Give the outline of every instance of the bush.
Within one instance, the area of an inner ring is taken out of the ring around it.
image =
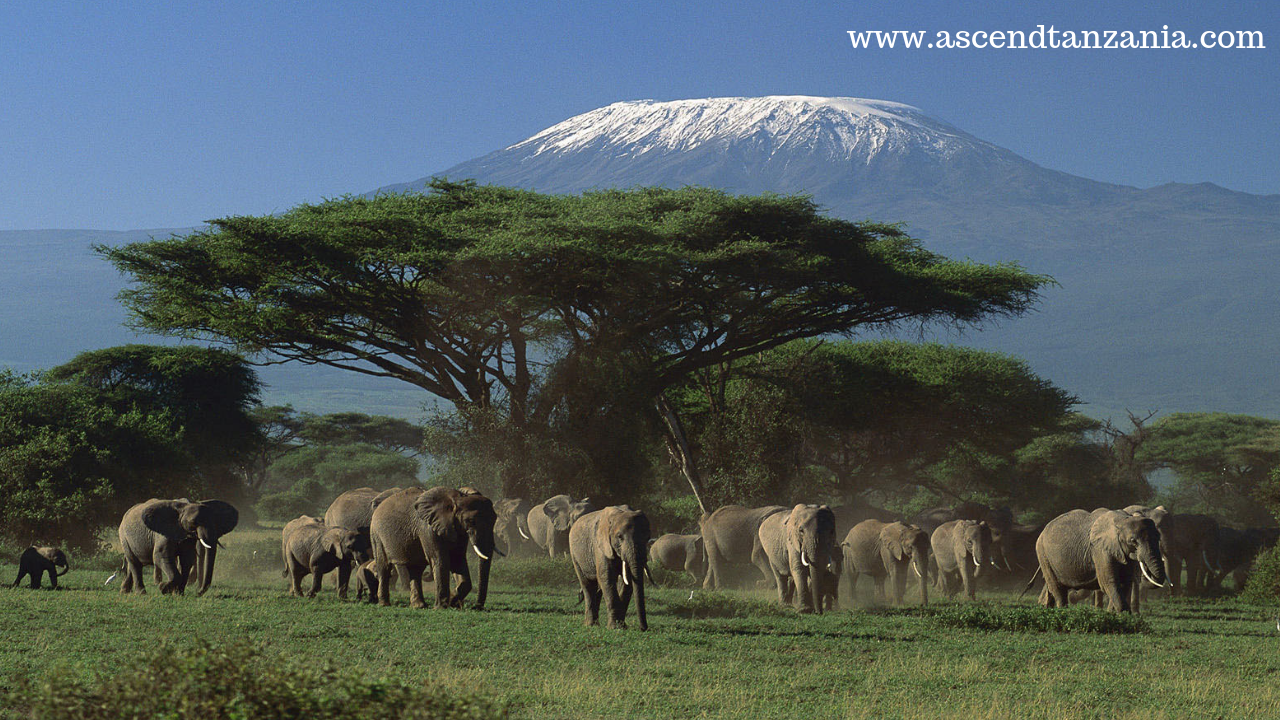
[[[1257,555],[1254,566],[1241,597],[1245,601],[1253,603],[1273,605],[1280,596],[1280,546],[1276,546],[1262,552]]]
[[[86,682],[53,673],[36,686],[22,685],[8,692],[5,705],[37,720],[69,718],[104,720],[126,718],[206,718],[210,720],[297,718],[356,720],[384,718],[447,720],[475,720],[506,717],[506,710],[482,698],[423,686],[414,686],[390,680],[374,680],[340,672],[330,666],[317,671],[293,667],[242,643],[220,648],[203,642],[192,649],[162,647],[140,667],[132,667],[117,675]]]
[[[1149,626],[1142,617],[1128,613],[1115,613],[1084,605],[1078,605],[1067,608],[1049,608],[1027,605],[994,605],[982,603],[968,603],[904,609],[884,609],[877,611],[883,614],[908,614],[921,616],[931,624],[939,627],[988,631],[1080,633],[1097,634],[1129,634],[1149,631]]]

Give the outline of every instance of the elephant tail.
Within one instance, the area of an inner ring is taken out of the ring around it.
[[[1041,573],[1042,567],[1038,564],[1036,569],[1032,576],[1018,597],[1018,601],[1030,590],[1037,578]]]

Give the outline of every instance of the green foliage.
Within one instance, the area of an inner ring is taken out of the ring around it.
[[[422,450],[422,432],[421,428],[402,419],[354,412],[342,412],[323,415],[303,414],[297,436],[304,442],[314,445],[371,445],[397,453],[418,455]]]
[[[703,455],[703,466],[717,502],[775,502],[790,498],[842,500],[871,491],[894,496],[902,503],[924,487],[935,497],[992,495],[1032,505],[1045,490],[1016,471],[1019,451],[1047,435],[1075,429],[1081,419],[1069,411],[1076,399],[1030,371],[1025,362],[998,353],[934,344],[915,344],[897,341],[855,342],[796,341],[749,360],[696,375],[681,395],[684,411]]]
[[[269,485],[275,487],[291,487],[305,479],[315,480],[336,495],[347,490],[369,485],[386,487],[413,484],[416,480],[418,464],[415,460],[393,450],[366,443],[336,445],[310,445],[302,447],[278,459],[269,469]]]
[[[701,369],[722,365],[800,338],[908,321],[971,323],[1026,311],[1047,279],[1011,266],[952,261],[927,251],[895,226],[851,223],[823,216],[811,199],[797,196],[735,196],[704,188],[609,191],[563,196],[437,180],[427,193],[344,198],[264,217],[235,217],[212,221],[209,230],[116,248],[97,248],[136,283],[121,295],[136,327],[166,334],[231,342],[242,351],[329,365],[409,382],[455,405],[463,428],[484,430],[504,443],[477,443],[454,436],[449,463],[488,446],[507,453],[507,463],[525,461],[524,446],[550,452],[545,467],[504,469],[494,481],[509,495],[557,482],[630,491],[647,470],[649,407],[658,393]]]
[[[97,549],[100,528],[117,523],[121,514],[132,504],[153,495],[161,495],[184,482],[190,462],[180,429],[167,409],[152,410],[120,403],[96,388],[70,383],[25,383],[8,380],[0,388],[0,538],[17,543],[45,542],[80,551]]]
[[[1246,601],[1273,607],[1280,597],[1280,546],[1274,546],[1259,553],[1255,558],[1253,568],[1241,597]]]
[[[44,380],[88,386],[102,392],[105,400],[118,408],[134,408],[147,413],[166,412],[181,434],[193,467],[179,494],[221,497],[233,501],[243,498],[240,470],[263,440],[249,410],[258,403],[261,385],[253,368],[239,355],[215,348],[188,346],[156,346],[135,344],[85,352],[45,373]]]
[[[1170,503],[1184,512],[1205,512],[1224,517],[1232,523],[1243,526],[1274,524],[1274,517],[1265,509],[1272,473],[1280,464],[1280,421],[1258,417],[1220,413],[1177,413],[1162,418],[1151,426],[1151,436],[1140,450],[1139,457],[1151,466],[1168,467],[1174,471],[1178,483],[1170,490]]]
[[[1066,608],[1047,608],[1029,605],[1004,605],[988,603],[962,603],[890,611],[922,615],[933,625],[942,628],[971,629],[989,632],[1074,633],[1103,634],[1130,634],[1150,631],[1149,625],[1141,616],[1125,613],[1116,613],[1084,605],[1076,605]]]
[[[95,682],[87,682],[52,672],[35,687],[21,686],[8,692],[6,705],[23,708],[35,720],[75,717],[84,720],[116,720],[120,718],[204,718],[234,720],[264,720],[307,717],[319,720],[354,720],[390,718],[409,720],[478,720],[507,717],[504,709],[488,700],[434,688],[366,678],[325,664],[306,668],[265,654],[244,642],[223,647],[200,642],[190,649],[166,644],[143,662]]]

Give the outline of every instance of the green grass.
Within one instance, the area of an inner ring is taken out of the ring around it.
[[[804,616],[776,607],[767,591],[706,594],[683,587],[649,589],[650,632],[584,627],[570,568],[563,560],[497,560],[487,611],[410,610],[405,592],[395,590],[392,608],[338,601],[330,586],[316,599],[289,598],[278,568],[278,542],[269,531],[237,532],[227,538],[214,586],[206,597],[120,596],[117,583],[103,589],[104,570],[72,570],[60,592],[0,589],[0,683],[53,676],[80,679],[134,672],[156,648],[249,642],[265,657],[318,667],[327,662],[361,675],[489,698],[516,718],[793,718],[935,718],[950,714],[983,718],[1096,718],[1280,717],[1280,639],[1273,609],[1231,599],[1147,601],[1142,622],[1109,619],[1084,607],[1060,614],[987,594],[977,606],[941,602],[925,608],[849,609],[820,616]],[[14,577],[15,567],[0,565],[0,580]]]

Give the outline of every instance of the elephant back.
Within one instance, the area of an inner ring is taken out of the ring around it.
[[[323,520],[325,524],[334,527],[342,527],[358,531],[367,531],[371,523],[373,511],[372,500],[379,495],[379,491],[369,487],[363,487],[344,492],[335,498],[326,511]]]
[[[412,513],[414,504],[425,489],[418,487],[411,487],[399,491],[386,498],[374,509],[370,522],[370,536],[376,552],[379,547],[387,553],[387,559],[393,562],[405,562],[424,559],[418,535],[417,524]]]

